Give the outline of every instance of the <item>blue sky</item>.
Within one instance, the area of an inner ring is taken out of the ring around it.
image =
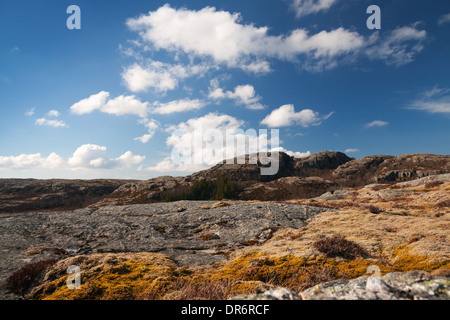
[[[342,151],[356,158],[377,154],[435,153],[449,155],[450,143],[450,3],[446,0],[427,1],[409,0],[379,1],[344,0],[138,1],[44,1],[0,0],[0,178],[123,178],[144,179],[164,175],[182,175],[208,167],[207,163],[190,166],[173,164],[170,157],[173,147],[183,143],[180,130],[191,134],[200,121],[206,129],[279,129],[282,150],[299,157],[325,150]],[[66,8],[73,3],[81,8],[81,30],[68,30]],[[378,5],[381,10],[381,30],[369,30],[366,25],[368,5]]]

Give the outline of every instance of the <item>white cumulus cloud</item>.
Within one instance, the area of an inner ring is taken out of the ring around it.
[[[165,103],[155,102],[154,107],[151,111],[152,113],[164,115],[180,112],[184,112],[188,111],[201,109],[205,106],[204,102],[198,99],[182,99],[180,100],[176,100]]]
[[[261,97],[257,95],[254,87],[248,84],[236,86],[233,91],[225,91],[217,85],[218,83],[215,79],[210,82],[211,85],[208,97],[215,100],[227,99],[231,99],[238,105],[242,105],[251,110],[260,110],[266,108],[259,102],[261,99]]]
[[[171,156],[165,158],[154,166],[145,169],[149,171],[162,172],[194,172],[208,168],[226,159],[230,159],[247,154],[270,151],[272,148],[276,148],[279,146],[272,146],[272,141],[268,136],[268,132],[261,132],[254,130],[243,130],[244,122],[234,117],[224,114],[210,113],[202,117],[190,119],[186,121],[170,127],[167,130],[170,134],[166,141],[166,145],[171,149]]]
[[[8,170],[55,169],[68,169],[72,170],[83,169],[112,169],[127,168],[143,161],[146,157],[132,154],[129,150],[117,158],[111,158],[107,156],[106,147],[90,144],[80,146],[66,162],[62,157],[55,153],[51,153],[48,157],[43,157],[40,153],[32,154],[22,154],[18,156],[0,156],[0,169]]]
[[[47,158],[42,157],[40,153],[34,154],[22,154],[18,156],[0,156],[0,169],[15,169],[19,170],[28,169],[35,169],[33,168],[42,169],[54,169],[60,167],[64,162],[60,156],[55,153],[51,153]]]
[[[144,117],[148,114],[149,102],[142,102],[134,96],[126,96],[122,95],[112,99],[108,100],[100,109],[102,112],[119,116],[129,114],[136,115],[140,117]]]
[[[148,131],[148,133],[134,139],[135,140],[140,141],[140,142],[145,144],[146,143],[153,137],[156,131],[159,127],[159,123],[156,120],[152,119],[144,119],[140,121],[140,122],[144,124]]]
[[[192,65],[172,64],[160,62],[160,61],[149,60],[145,63],[135,63],[124,70],[122,74],[122,78],[128,89],[134,92],[141,92],[146,91],[151,88],[157,92],[165,93],[178,87],[179,81],[193,76],[200,75],[209,68],[206,64]]]
[[[111,93],[102,91],[96,94],[95,94],[72,105],[70,108],[71,113],[79,115],[88,114],[98,110],[102,112],[119,116],[129,114],[133,114],[144,118],[147,114],[149,106],[149,102],[142,102],[134,96],[126,96],[122,95],[112,99],[108,99]]]
[[[303,54],[314,63],[318,63],[322,65],[330,65],[335,57],[348,53],[352,53],[364,46],[364,38],[357,33],[341,28],[329,31],[322,31],[312,36],[306,29],[296,29],[291,34],[274,36],[268,34],[269,27],[257,27],[252,24],[241,24],[242,16],[238,13],[232,13],[225,11],[218,11],[213,7],[206,7],[200,10],[176,9],[166,5],[154,11],[136,18],[127,19],[127,24],[130,29],[139,33],[143,41],[151,44],[155,49],[173,52],[182,52],[202,58],[212,58],[214,62],[256,73],[265,73],[271,70],[268,59],[272,58],[283,59],[294,59]],[[141,89],[138,85],[135,89]]]
[[[74,104],[70,107],[70,111],[74,114],[80,115],[84,114],[88,114],[92,112],[101,108],[106,102],[110,95],[110,93],[108,92],[102,91],[98,93],[93,95],[92,95],[88,98],[86,98]]]
[[[105,146],[100,146],[92,144],[86,144],[77,148],[77,150],[73,153],[72,157],[68,159],[67,163],[69,167],[73,169],[94,168],[99,168],[108,169],[129,167],[132,165],[137,164],[141,162],[145,159],[145,156],[134,155],[132,152],[128,151],[123,154],[117,158],[111,158],[107,156],[106,152],[107,150]]]
[[[284,105],[279,108],[272,111],[266,118],[261,121],[261,124],[266,125],[271,128],[276,128],[297,125],[304,127],[315,126],[320,125],[322,121],[328,119],[333,113],[323,116],[322,116],[317,112],[310,109],[306,109],[296,112],[294,107],[291,103],[287,105]]]

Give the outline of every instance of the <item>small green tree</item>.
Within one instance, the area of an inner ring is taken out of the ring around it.
[[[165,201],[191,200],[221,200],[225,198],[233,198],[237,190],[237,186],[235,182],[231,182],[226,179],[221,178],[217,180],[206,180],[206,179],[195,181],[193,185],[186,191],[180,191],[172,193],[166,196]]]

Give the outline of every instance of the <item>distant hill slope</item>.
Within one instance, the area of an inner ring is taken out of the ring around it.
[[[278,174],[271,176],[261,175],[262,163],[250,164],[249,158],[257,155],[246,156],[246,164],[237,164],[237,158],[233,164],[221,163],[209,169],[198,172],[186,177],[158,177],[144,181],[128,180],[64,180],[0,179],[0,212],[17,212],[30,210],[79,208],[91,206],[99,207],[109,205],[148,203],[179,199],[188,194],[192,195],[191,189],[201,180],[222,181],[221,187],[227,188],[233,186],[233,198],[240,200],[282,200],[314,197],[346,187],[360,187],[375,183],[389,183],[411,180],[437,174],[450,173],[450,155],[412,154],[398,156],[380,155],[369,156],[361,159],[352,159],[342,152],[323,151],[302,159],[296,159],[284,153],[280,153],[280,161]]]

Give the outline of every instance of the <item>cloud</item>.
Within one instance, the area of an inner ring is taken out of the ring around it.
[[[144,119],[140,121],[145,125],[148,131],[148,133],[143,135],[143,136],[135,138],[134,140],[140,141],[140,142],[145,144],[146,143],[153,137],[156,131],[159,127],[159,123],[156,120],[152,119]]]
[[[35,111],[35,108],[32,108],[30,109],[25,112],[25,116],[29,117],[34,115]]]
[[[189,119],[188,121],[169,127],[167,130],[170,134],[166,141],[166,145],[170,148],[188,157],[190,161],[185,161],[178,163],[171,157],[167,157],[154,166],[145,169],[149,171],[164,172],[193,172],[207,168],[223,160],[225,149],[220,149],[222,156],[210,154],[206,150],[210,150],[213,144],[204,141],[204,134],[211,130],[219,130],[225,136],[227,130],[235,131],[239,129],[243,126],[244,122],[228,115],[220,115],[213,112],[202,117]],[[196,145],[192,141],[200,141]],[[197,162],[198,158],[201,161]]]
[[[156,114],[165,115],[174,113],[179,112],[184,112],[188,111],[201,109],[205,106],[204,102],[198,99],[190,100],[192,99],[183,99],[179,100],[175,100],[167,103],[154,102],[154,106],[157,106],[150,111]]]
[[[141,92],[146,91],[151,88],[158,92],[164,93],[170,90],[177,88],[180,80],[197,75],[200,75],[208,70],[208,66],[204,64],[194,65],[170,64],[158,61],[148,60],[144,66],[136,63],[125,69],[122,74],[122,78],[128,89],[134,92]]]
[[[356,153],[360,152],[360,150],[356,148],[351,148],[347,149],[343,152],[346,153]]]
[[[439,16],[438,23],[440,25],[442,25],[450,22],[450,13],[443,15],[440,17]]]
[[[384,37],[380,36],[380,32],[376,32],[370,37],[366,51],[367,56],[371,59],[379,59],[384,61],[388,65],[394,65],[398,67],[414,61],[416,55],[424,49],[423,43],[427,38],[427,31],[417,29],[418,23],[416,23],[411,26],[400,27],[387,33]]]
[[[380,127],[387,126],[389,123],[385,121],[375,120],[371,122],[366,125],[366,127],[370,128],[373,127]]]
[[[166,131],[171,134],[166,141],[167,147],[171,149],[171,156],[165,158],[154,166],[146,168],[147,171],[164,172],[194,172],[208,168],[226,159],[230,159],[247,154],[269,151],[272,147],[277,149],[278,145],[272,145],[271,139],[268,139],[268,132],[257,132],[254,130],[243,130],[244,122],[234,117],[224,114],[210,113],[202,117],[190,119],[177,125],[170,126]]]
[[[151,140],[152,136],[153,138],[154,132],[151,133],[145,134],[142,136],[134,138],[134,140],[140,141],[140,142],[144,144]]]
[[[282,147],[277,147],[279,148],[273,148],[269,151],[274,152],[283,152],[295,158],[305,158],[311,156],[311,152],[310,151],[304,152],[296,152],[290,151]]]
[[[424,111],[435,114],[439,113],[444,114],[450,114],[450,88],[444,88],[434,87],[434,88],[425,92],[421,94],[421,98],[414,101],[411,105],[406,108],[410,109],[419,110]]]
[[[126,96],[122,95],[112,99],[108,99],[110,93],[102,91],[78,102],[70,107],[72,113],[80,115],[90,113],[96,110],[101,112],[118,116],[127,115],[135,115],[141,118],[139,122],[145,125],[148,131],[147,133],[134,139],[143,143],[147,143],[153,136],[159,126],[158,122],[153,119],[148,120],[147,115],[152,114],[166,115],[181,112],[185,112],[194,110],[198,110],[204,107],[206,103],[198,99],[185,99],[175,100],[164,103],[158,102],[150,103],[141,101],[134,96]]]
[[[76,149],[71,158],[68,159],[67,164],[70,168],[75,169],[82,169],[91,168],[97,169],[101,168],[103,169],[126,168],[132,165],[137,164],[141,162],[145,159],[145,156],[134,155],[132,152],[128,151],[123,154],[117,158],[109,158],[106,154],[107,150],[105,146],[100,146],[92,144],[85,144]]]
[[[267,59],[274,58],[286,60],[294,60],[300,55],[304,55],[314,63],[319,63],[323,66],[329,66],[336,57],[345,54],[354,52],[364,46],[364,38],[357,33],[340,28],[329,31],[323,31],[314,35],[309,35],[308,31],[303,29],[296,29],[291,34],[274,36],[268,34],[269,27],[257,27],[252,24],[241,24],[241,14],[224,11],[218,11],[213,7],[206,7],[200,10],[175,9],[166,5],[154,11],[136,18],[127,19],[127,25],[133,31],[138,32],[143,41],[149,43],[156,49],[177,53],[181,52],[204,59],[211,59],[217,64],[224,64],[229,67],[238,68],[255,73],[266,73],[270,71],[270,65]],[[138,86],[133,89],[142,89],[143,87]]]
[[[445,101],[428,101],[430,102],[422,101],[418,101],[414,103],[411,107],[411,109],[421,110],[426,111],[432,113],[440,113],[449,114],[450,112],[450,100],[448,99]]]
[[[305,29],[295,29],[288,33],[275,35],[269,33],[270,28],[266,26],[259,27],[253,24],[243,24],[241,14],[218,10],[214,7],[206,7],[200,10],[176,9],[167,4],[155,10],[135,18],[128,19],[126,23],[129,29],[138,33],[142,42],[136,50],[163,50],[173,53],[178,62],[183,55],[192,63],[187,66],[151,61],[146,65],[135,64],[125,70],[122,76],[129,89],[135,92],[142,91],[152,88],[160,92],[166,92],[177,87],[180,80],[195,75],[201,75],[211,68],[223,66],[230,68],[239,68],[249,73],[260,74],[271,72],[271,61],[275,59],[300,64],[306,71],[319,72],[334,68],[342,64],[355,62],[359,58],[368,58],[374,60],[383,60],[386,64],[398,67],[414,61],[417,54],[423,51],[425,42],[428,38],[427,32],[419,28],[420,22],[390,31],[377,31],[367,38],[356,32],[341,27],[331,30],[322,30],[314,34]],[[338,0],[294,0],[292,5],[299,16],[310,14],[329,9]],[[202,62],[198,65],[191,65],[195,58]],[[139,61],[144,59],[139,55]]]
[[[143,102],[136,98],[134,95],[128,96],[121,95],[113,99],[106,99],[109,97],[109,93],[104,91],[91,96],[76,103],[70,107],[72,113],[80,115],[90,113],[96,110],[98,110],[104,113],[120,116],[125,115],[134,115],[145,119],[149,113],[160,114],[169,114],[178,112],[182,112],[201,109],[205,106],[204,102],[198,99],[184,99],[176,100],[164,103],[158,102],[151,104],[148,102]]]
[[[299,112],[295,112],[294,106],[290,104],[288,105],[284,105],[279,108],[272,111],[266,118],[261,121],[261,124],[266,125],[271,128],[276,128],[297,125],[304,127],[315,126],[320,125],[322,121],[327,119],[334,113],[331,113],[325,116],[321,116],[319,113],[314,111],[310,109],[305,109]]]
[[[46,115],[46,116],[51,117],[58,117],[60,115],[59,111],[55,110],[50,110]]]
[[[296,16],[298,17],[302,17],[307,15],[316,13],[320,11],[325,11],[327,10],[337,2],[337,0],[294,0],[292,4],[292,8],[296,11]]]
[[[93,95],[92,95],[88,98],[82,100],[72,105],[70,108],[71,113],[79,115],[88,114],[94,111],[99,109],[103,106],[104,106],[107,100],[110,95],[109,92],[102,91],[98,93]]]
[[[74,170],[81,169],[103,169],[126,168],[141,162],[146,158],[143,156],[138,156],[129,151],[126,152],[118,158],[109,158],[106,154],[106,147],[99,146],[97,145],[87,144],[79,147],[73,154],[71,158],[66,161],[61,157],[55,153],[51,153],[48,157],[42,157],[40,153],[32,154],[24,154],[17,156],[0,156],[0,169],[14,169],[18,170],[41,169],[70,169]]]
[[[37,168],[40,169],[54,169],[60,167],[64,162],[62,158],[55,153],[51,153],[47,158],[43,158],[39,152],[35,154],[22,154],[18,156],[0,156],[0,169],[13,169],[20,170]]]
[[[221,88],[218,87],[218,81],[212,80],[210,83],[211,85],[208,97],[215,100],[230,99],[234,101],[238,105],[242,105],[251,110],[260,110],[266,108],[259,102],[261,99],[261,97],[257,95],[253,86],[248,84],[236,86],[233,91],[225,91]]]
[[[88,114],[96,110],[109,114],[120,116],[122,115],[131,114],[142,117],[146,117],[149,107],[149,102],[142,102],[134,96],[126,96],[122,95],[112,99],[108,99],[110,95],[109,92],[102,91],[96,94],[95,94],[72,105],[70,108],[71,113],[79,115]]]
[[[67,127],[66,123],[63,121],[55,119],[51,119],[51,120],[44,118],[40,118],[35,121],[35,125],[43,126],[60,127]]]
[[[149,102],[142,102],[134,96],[126,96],[122,95],[107,101],[105,105],[103,105],[100,109],[102,112],[119,116],[129,114],[136,115],[140,117],[145,117],[147,114],[149,106]]]

